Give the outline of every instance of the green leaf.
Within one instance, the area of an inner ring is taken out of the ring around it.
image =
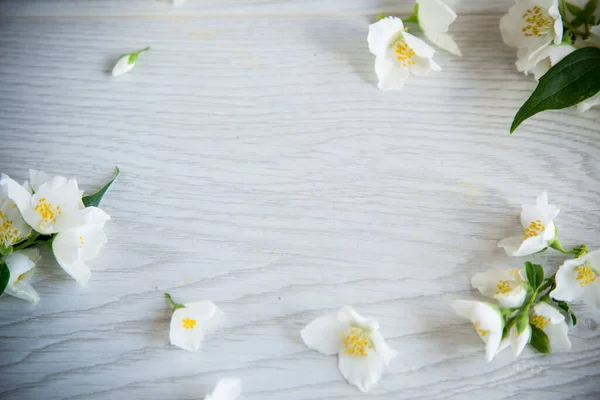
[[[548,354],[552,352],[550,345],[549,339],[545,332],[537,327],[532,325],[531,327],[532,331],[532,335],[531,337],[530,344],[539,352],[544,354]]]
[[[542,285],[544,278],[544,271],[542,265],[534,264],[528,261],[525,264],[528,281],[534,291],[538,289]]]
[[[538,85],[530,97],[517,112],[510,129],[511,135],[520,124],[537,113],[547,110],[561,109],[575,105],[595,95],[600,89],[600,48],[592,47],[587,47],[579,49],[568,55],[562,60],[551,68],[547,73],[540,78]]]
[[[165,295],[173,308],[173,312],[174,311],[180,308],[185,308],[185,305],[179,303],[175,303],[169,293],[165,293]]]
[[[146,47],[142,49],[141,49],[136,52],[132,53],[130,53],[128,61],[128,64],[134,64],[137,60],[142,52],[148,51],[150,48],[151,47]]]
[[[0,262],[0,294],[2,294],[7,286],[10,279],[10,272],[8,268],[4,262]]]
[[[516,322],[516,326],[518,334],[521,334],[526,328],[529,324],[529,319],[528,310],[526,310],[520,314],[517,318]]]
[[[570,308],[570,307],[567,302],[563,301],[556,301],[557,306],[567,313],[571,318],[574,327],[577,323],[577,318],[576,316]]]
[[[598,0],[589,0],[587,4],[585,5],[583,11],[585,16],[586,15],[593,16],[598,6]]]
[[[8,256],[12,254],[13,251],[13,247],[11,246],[0,245],[0,255],[4,256]]]
[[[583,10],[584,9],[574,4],[567,2],[565,4],[570,13],[574,16],[576,16],[580,14]]]
[[[115,176],[108,182],[100,190],[93,194],[86,196],[84,196],[82,200],[85,206],[88,207],[92,206],[97,207],[100,203],[104,195],[115,179],[119,176],[120,172],[119,168],[115,166]]]

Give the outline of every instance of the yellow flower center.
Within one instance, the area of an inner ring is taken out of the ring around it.
[[[497,284],[498,292],[497,290],[496,294],[506,294],[510,292],[511,290],[511,286],[509,281],[504,280],[500,280],[501,281]]]
[[[83,246],[85,243],[82,236],[79,236],[80,244],[79,248],[83,248]]]
[[[476,322],[475,324],[474,322],[474,326],[476,330],[481,337],[485,337],[489,332],[489,330],[485,330],[480,328],[480,322]]]
[[[596,275],[591,266],[587,264],[580,266],[576,268],[577,272],[576,278],[579,282],[582,288],[583,287],[596,281],[597,279]]]
[[[19,231],[13,227],[13,224],[1,210],[0,212],[0,244],[1,244],[7,247],[11,246],[20,240]]]
[[[188,329],[194,329],[197,324],[197,321],[188,317],[187,317],[182,320],[183,328]]]
[[[345,346],[346,352],[344,353],[355,356],[367,357],[368,355],[367,350],[373,348],[372,342],[369,333],[363,329],[354,327],[349,330],[350,331],[342,333],[344,348]]]
[[[548,325],[550,321],[549,319],[544,317],[544,316],[534,314],[530,319],[531,324],[532,324],[540,329],[543,329]]]
[[[56,215],[62,215],[62,213],[59,206],[54,207],[53,205],[47,202],[47,198],[43,197],[38,200],[38,205],[34,209],[39,213],[43,220],[43,222],[47,224],[52,223],[56,223]]]
[[[539,235],[545,231],[545,227],[539,219],[531,222],[528,228],[525,228],[525,232],[523,240],[525,240],[529,238],[534,237]]]
[[[410,48],[404,40],[401,39],[396,42],[396,48],[395,53],[396,51],[398,61],[405,67],[409,65],[415,65],[413,58],[416,54],[414,50]]]
[[[532,9],[528,9],[522,17],[526,23],[522,29],[523,35],[530,37],[535,36],[539,37],[551,31],[554,24],[554,20],[544,8],[536,5]]]

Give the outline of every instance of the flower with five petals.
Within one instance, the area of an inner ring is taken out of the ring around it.
[[[207,300],[190,303],[182,304],[175,303],[169,294],[165,294],[169,301],[173,307],[173,312],[170,324],[170,343],[173,345],[185,350],[194,352],[200,349],[205,333],[212,331],[223,324],[225,320],[225,314],[212,302]]]
[[[519,269],[509,269],[507,270],[493,270],[475,274],[471,280],[472,286],[480,291],[484,296],[496,299],[501,306],[513,308],[519,307],[524,303],[527,293],[527,283],[524,275],[524,271]]]
[[[547,192],[543,192],[536,200],[536,205],[522,205],[521,219],[521,223],[525,231],[523,236],[512,237],[502,240],[498,243],[498,247],[503,247],[508,255],[515,256],[524,256],[536,253],[547,248],[555,240],[556,234],[556,229],[553,221],[560,211],[557,207],[548,204]]]
[[[459,315],[468,319],[472,322],[477,333],[485,344],[486,348],[486,359],[488,362],[492,360],[499,350],[503,333],[504,321],[499,311],[496,306],[485,302],[464,300],[455,300],[452,304],[453,309]]]
[[[338,365],[341,372],[348,382],[356,386],[363,392],[370,390],[380,379],[384,365],[388,365],[391,360],[397,356],[397,352],[386,344],[379,330],[379,325],[376,320],[364,317],[359,314],[350,306],[344,306],[334,315],[322,316],[309,323],[301,332],[302,339],[308,347],[328,355],[338,354]]]
[[[405,31],[403,22],[400,18],[392,17],[386,17],[369,26],[368,43],[370,52],[376,56],[375,63],[375,71],[378,78],[378,86],[380,90],[400,90],[410,74],[419,75],[426,75],[433,70],[442,70],[432,58],[435,52],[427,43]]]
[[[568,327],[564,315],[559,312],[556,308],[544,302],[540,302],[534,306],[530,318],[530,324],[542,330],[548,337],[552,351],[559,350],[568,350],[571,348],[571,344],[567,334],[568,332]]]
[[[566,260],[557,272],[555,277],[556,287],[550,294],[551,297],[557,300],[570,302],[579,299],[600,310],[600,278],[600,249],[588,253],[578,258]]]
[[[35,303],[39,301],[39,296],[36,290],[29,283],[35,271],[35,267],[40,258],[39,250],[35,248],[30,248],[17,251],[3,258],[3,261],[6,265],[10,273],[10,278],[4,292],[9,295]]]

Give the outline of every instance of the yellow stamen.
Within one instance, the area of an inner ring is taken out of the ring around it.
[[[550,322],[550,320],[549,319],[544,317],[544,316],[534,314],[530,319],[531,324],[532,324],[540,329],[544,329]]]
[[[47,198],[43,197],[38,200],[38,205],[33,209],[38,212],[42,218],[44,224],[56,223],[56,217],[63,214],[62,213],[59,206],[54,207],[52,204],[47,202]]]
[[[553,29],[554,20],[543,7],[535,6],[533,9],[529,9],[524,13],[522,17],[525,23],[522,29],[523,34],[528,37],[537,36],[537,37],[542,36],[549,32]]]
[[[368,349],[373,349],[372,343],[369,332],[361,328],[353,327],[349,331],[342,334],[344,347],[347,351],[344,353],[355,356],[368,357]]]
[[[585,264],[576,268],[577,272],[576,278],[579,282],[582,288],[583,287],[596,281],[597,277],[591,266],[587,264]]]
[[[19,231],[13,227],[13,221],[7,218],[6,214],[0,211],[0,244],[1,244],[7,247],[11,246],[16,242],[20,241]]]
[[[525,232],[523,240],[525,240],[532,237],[538,236],[545,231],[545,227],[542,223],[542,221],[538,219],[539,220],[533,221],[531,222],[528,228],[525,228]]]
[[[511,286],[509,281],[504,280],[500,280],[501,281],[497,284],[498,292],[497,290],[496,294],[506,294],[510,292],[511,290]]]
[[[489,335],[489,330],[485,330],[480,328],[480,322],[476,322],[475,324],[474,322],[474,327],[481,337],[485,337],[488,333]]]
[[[80,241],[80,245],[79,248],[83,248],[83,246],[85,243],[82,236],[79,236]]]
[[[414,50],[410,48],[404,40],[401,39],[396,42],[396,48],[395,53],[396,51],[398,61],[405,67],[409,65],[415,65],[413,58],[416,54]]]
[[[183,328],[188,329],[194,329],[197,324],[197,321],[193,319],[187,317],[185,318],[184,318],[182,322],[183,324]]]

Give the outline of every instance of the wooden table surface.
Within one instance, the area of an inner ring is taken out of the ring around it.
[[[22,180],[30,167],[77,178],[85,190],[97,189],[119,165],[122,173],[102,204],[112,218],[106,229],[109,241],[92,265],[93,275],[87,288],[81,288],[61,270],[47,251],[33,281],[42,298],[37,307],[4,295],[0,301],[0,399],[5,400],[44,399],[201,399],[221,376],[240,377],[247,400],[380,399],[597,399],[600,394],[600,314],[582,305],[576,307],[581,323],[571,330],[572,351],[544,356],[528,349],[516,360],[508,350],[486,364],[482,344],[469,323],[454,314],[448,303],[455,298],[479,298],[468,282],[473,274],[484,269],[521,266],[526,258],[509,258],[496,245],[498,240],[518,233],[520,204],[548,189],[550,202],[562,208],[557,221],[565,247],[587,242],[591,248],[600,248],[600,112],[552,111],[527,121],[512,138],[507,132],[513,116],[536,84],[514,69],[515,52],[502,43],[497,23],[512,1],[464,0],[458,7],[459,17],[452,30],[465,56],[459,59],[439,50],[436,57],[444,70],[425,78],[412,77],[402,92],[379,92],[366,42],[367,26],[380,11],[410,13],[411,1],[324,0],[191,0],[177,9],[165,2],[112,0],[79,2],[53,0],[0,2],[0,171]],[[366,395],[346,383],[338,371],[336,359],[305,348],[298,332],[315,317],[347,304],[380,320],[384,336],[400,354],[385,371],[379,386]],[[225,328],[207,338],[204,350],[194,354],[168,345],[170,309],[162,294],[167,291],[183,302],[210,298],[229,316]],[[118,55],[151,45],[132,73],[115,79],[107,74]],[[548,253],[534,258],[553,270],[562,262],[562,256]]]

